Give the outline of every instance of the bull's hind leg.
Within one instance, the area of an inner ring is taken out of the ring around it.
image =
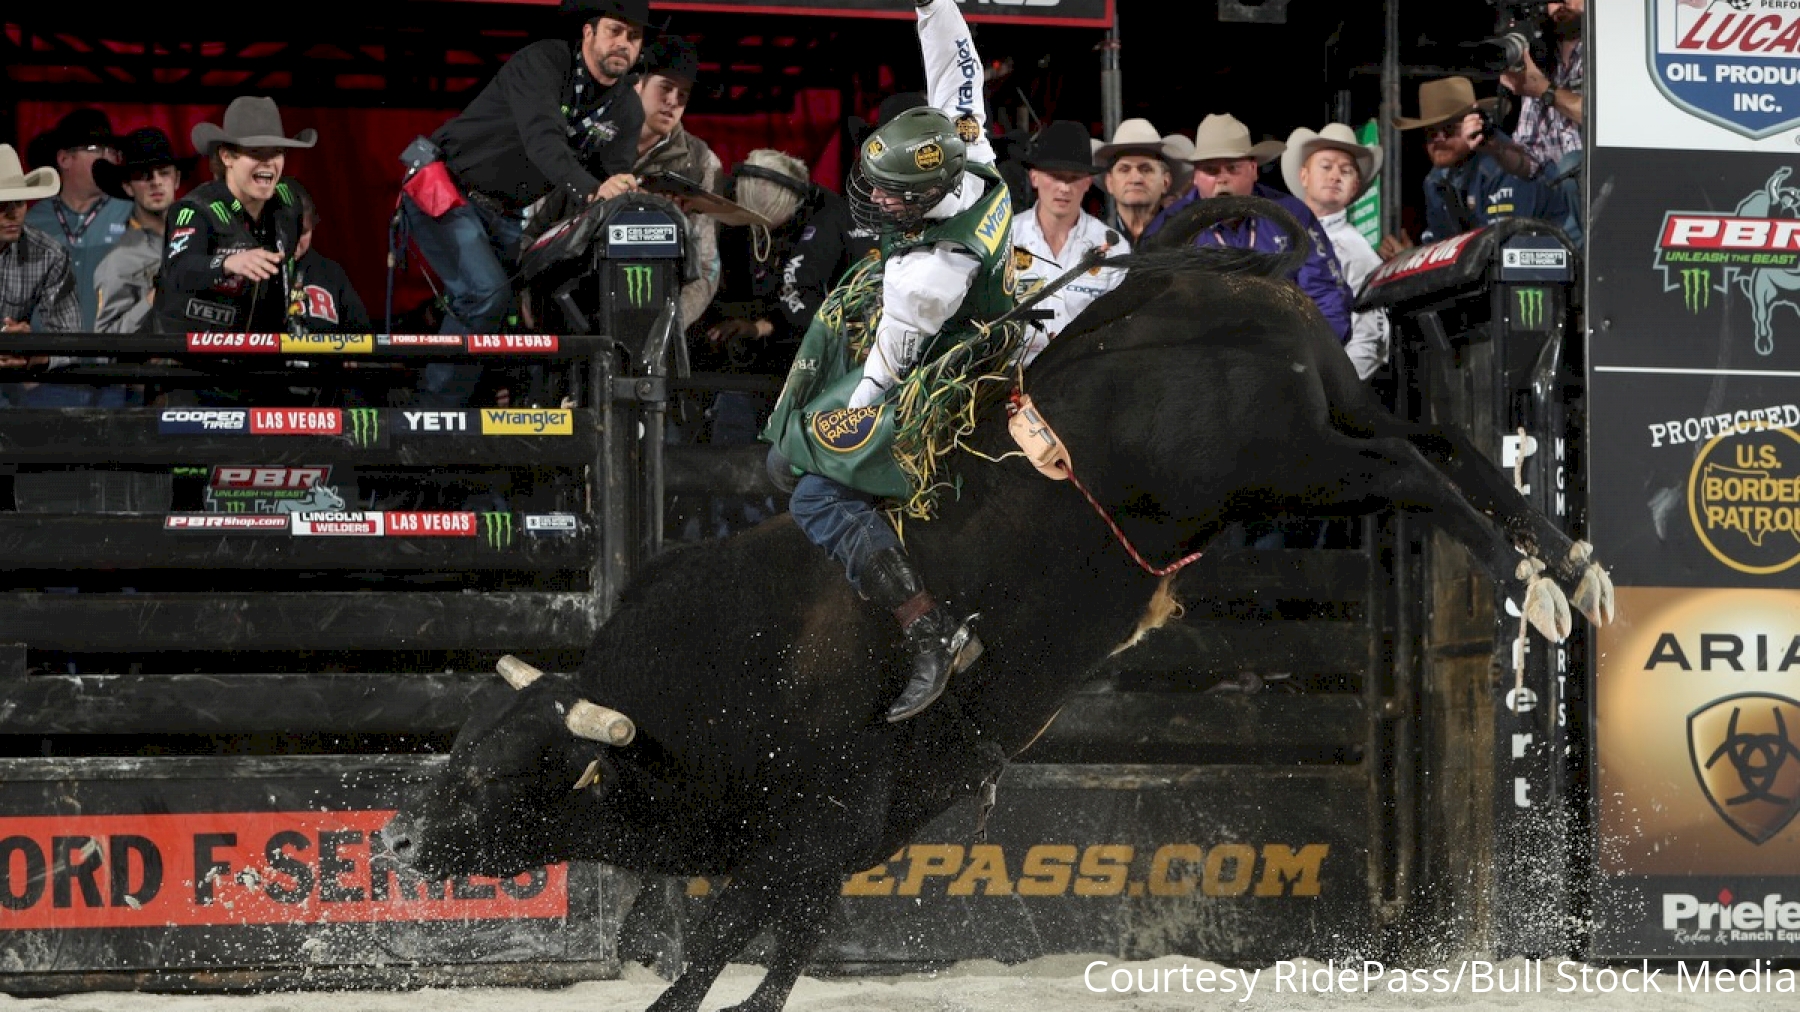
[[[1522,553],[1512,537],[1490,514],[1478,509],[1460,487],[1406,439],[1392,437],[1361,440],[1334,434],[1347,464],[1338,491],[1345,503],[1374,498],[1389,500],[1397,506],[1428,510],[1435,522],[1467,548],[1482,567],[1513,596],[1522,602],[1525,614],[1544,637],[1560,642],[1572,630],[1567,599],[1556,585],[1540,576],[1544,567]]]

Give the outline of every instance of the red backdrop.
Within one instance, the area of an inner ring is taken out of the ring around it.
[[[290,153],[285,171],[308,188],[318,205],[322,221],[314,240],[321,252],[342,264],[379,325],[385,299],[387,226],[394,208],[401,175],[398,153],[416,134],[428,134],[452,115],[438,110],[302,108],[283,108],[284,125],[291,134],[309,126],[320,133],[316,148]],[[689,114],[684,124],[713,147],[728,170],[754,148],[769,147],[783,150],[815,166],[815,180],[836,190],[839,185],[841,99],[835,90],[801,91],[791,113],[726,116]],[[118,133],[154,125],[170,135],[178,152],[191,151],[190,132],[196,123],[220,121],[224,105],[165,105],[114,103],[103,106]],[[23,102],[16,108],[21,154],[28,141],[80,105],[74,103]],[[407,309],[430,294],[414,256],[410,272],[396,282],[396,311]],[[201,164],[184,189],[210,177]]]

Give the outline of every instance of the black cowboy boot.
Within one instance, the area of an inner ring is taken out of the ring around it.
[[[912,678],[885,714],[889,723],[907,719],[923,711],[943,693],[951,676],[970,667],[984,649],[968,623],[955,618],[944,606],[933,599],[902,549],[889,547],[871,557],[861,582],[870,599],[894,612],[913,657]]]

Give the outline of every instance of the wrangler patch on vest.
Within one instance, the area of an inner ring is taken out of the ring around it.
[[[840,454],[854,453],[868,444],[875,434],[884,405],[856,408],[840,408],[814,413],[811,422],[814,438],[822,448]]]
[[[1005,186],[997,186],[993,202],[975,229],[976,236],[990,255],[997,253],[1002,243],[1009,240],[1012,220],[1012,211],[1010,195]]]

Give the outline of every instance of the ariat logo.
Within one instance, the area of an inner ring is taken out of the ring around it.
[[[1710,269],[1685,269],[1680,272],[1681,287],[1685,306],[1690,313],[1697,314],[1710,306],[1710,297],[1712,293],[1712,273]]]
[[[505,549],[511,547],[513,540],[513,515],[509,512],[483,512],[478,515],[481,535],[488,547],[495,549]]]
[[[1545,290],[1541,288],[1517,288],[1515,292],[1517,307],[1517,324],[1520,329],[1531,331],[1543,329],[1545,324]]]
[[[1722,820],[1751,843],[1759,846],[1782,832],[1800,811],[1800,746],[1793,737],[1800,728],[1800,701],[1766,693],[1744,693],[1717,700],[1691,713],[1688,719],[1689,748],[1695,775],[1704,794]]]
[[[945,158],[943,148],[935,142],[927,142],[914,151],[914,161],[917,168],[928,171],[943,166]]]
[[[633,308],[642,309],[650,304],[653,286],[653,267],[646,265],[626,265],[623,269],[627,300]]]
[[[350,408],[345,411],[351,439],[356,446],[365,448],[375,445],[380,436],[380,410],[375,408]]]

